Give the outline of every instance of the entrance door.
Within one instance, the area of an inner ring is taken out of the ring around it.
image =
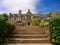
[[[28,25],[30,25],[30,22],[28,22]]]

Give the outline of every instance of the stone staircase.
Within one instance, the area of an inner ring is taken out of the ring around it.
[[[7,38],[7,42],[5,43],[49,43],[50,42],[49,37],[45,32],[44,30],[43,32],[40,30],[23,30],[16,28],[17,29],[11,32],[11,33]]]

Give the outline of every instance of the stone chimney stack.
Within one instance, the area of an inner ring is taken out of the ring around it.
[[[28,12],[30,12],[30,9],[28,9]]]
[[[9,15],[10,17],[14,17],[13,16],[10,12]]]
[[[21,16],[22,12],[23,11],[19,10],[18,15],[19,16]]]

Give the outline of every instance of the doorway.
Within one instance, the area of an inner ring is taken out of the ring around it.
[[[30,22],[28,22],[28,25],[30,25]]]

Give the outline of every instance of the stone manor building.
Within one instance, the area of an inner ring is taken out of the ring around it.
[[[27,25],[32,25],[32,19],[37,18],[39,20],[47,20],[49,17],[45,14],[39,13],[41,14],[33,14],[30,10],[29,8],[27,12],[25,13],[27,14],[22,14],[22,12],[23,11],[19,10],[18,14],[12,14],[10,13],[8,17],[8,21],[10,22],[14,20],[15,20],[19,23],[21,23],[21,22],[26,24]],[[60,13],[59,13],[54,10],[53,10],[48,14],[51,14],[51,17],[58,16],[60,16]]]

